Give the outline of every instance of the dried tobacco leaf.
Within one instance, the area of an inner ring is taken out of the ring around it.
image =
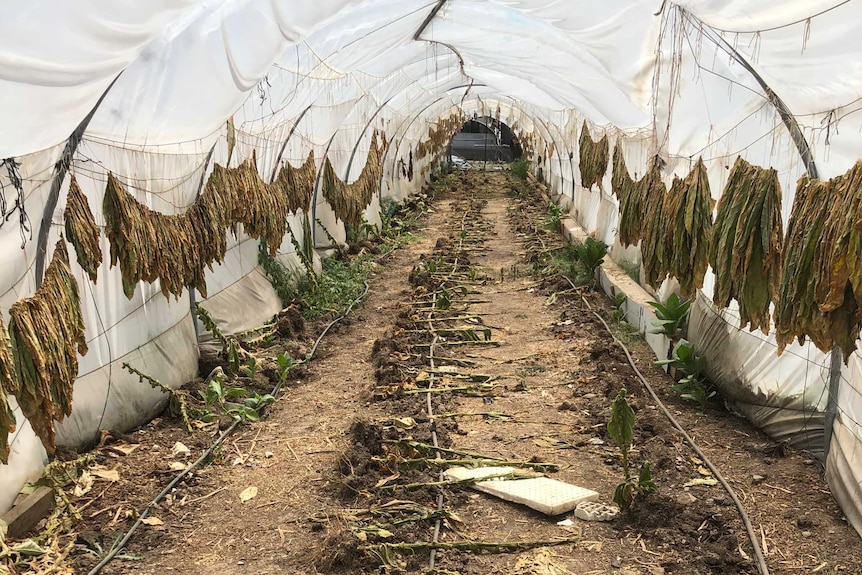
[[[814,345],[826,353],[838,345],[842,350],[846,361],[855,349],[862,325],[862,236],[858,227],[862,209],[862,162],[858,162],[847,173],[825,182],[804,177],[799,180],[787,234],[780,296],[775,315],[779,353],[796,337],[801,344],[809,336]]]
[[[740,308],[741,328],[750,323],[750,330],[759,329],[768,334],[770,323],[769,305],[777,301],[780,281],[782,250],[781,193],[776,171],[752,165],[739,157],[730,172],[726,186],[718,204],[718,211],[714,227],[714,237],[710,252],[710,262],[717,276],[713,300],[720,309],[726,307],[732,299],[737,299]]]
[[[634,245],[640,240],[643,221],[643,205],[642,190],[629,174],[620,145],[616,143],[613,158],[612,190],[619,200],[620,220],[617,233],[623,246]]]
[[[440,119],[436,123],[429,131],[427,139],[421,141],[417,146],[415,156],[417,160],[421,160],[430,155],[435,155],[442,151],[451,141],[452,137],[461,130],[464,124],[464,117],[459,113],[455,113],[446,118]]]
[[[203,267],[223,258],[226,248],[225,229],[226,215],[230,215],[233,202],[223,202],[214,187],[222,184],[226,170],[216,166],[201,197],[194,206],[181,215],[167,215],[152,211],[132,197],[121,183],[110,172],[103,202],[103,209],[106,225],[106,235],[110,243],[111,266],[119,264],[122,274],[123,291],[130,300],[139,281],[153,282],[158,279],[165,297],[174,294],[178,299],[186,285],[194,286],[205,295],[206,291]]]
[[[711,197],[707,171],[702,159],[698,159],[694,167],[684,180],[675,179],[668,194],[665,205],[665,218],[668,223],[665,241],[665,253],[668,257],[667,272],[679,280],[681,296],[688,298],[692,296],[698,288],[702,287],[706,270],[709,263],[709,250],[713,230],[712,213],[715,202]]]
[[[124,293],[131,299],[138,281],[159,282],[163,293],[168,298],[170,293],[179,298],[185,287],[194,287],[206,297],[205,267],[212,270],[213,262],[222,262],[227,249],[226,232],[229,227],[236,236],[240,223],[248,236],[264,241],[273,255],[278,250],[287,231],[287,217],[291,211],[308,208],[313,190],[314,158],[311,154],[304,165],[297,169],[289,165],[282,168],[273,184],[268,185],[259,177],[254,156],[233,169],[216,165],[200,196],[193,205],[182,214],[166,215],[153,211],[136,200],[113,175],[109,173],[103,206],[106,222],[106,234],[110,242],[111,266],[119,264],[122,272]]]
[[[598,142],[594,142],[591,137],[586,121],[584,121],[581,130],[581,134],[579,140],[579,163],[582,185],[585,188],[589,189],[595,184],[602,190],[602,181],[607,170],[609,158],[609,143],[607,135],[603,136]]]
[[[71,175],[67,199],[67,203],[64,214],[66,235],[73,246],[77,255],[79,265],[87,273],[94,284],[97,280],[97,271],[102,261],[102,252],[100,244],[100,233],[88,204],[87,199],[80,188],[74,175]]]
[[[253,157],[244,162],[234,170],[229,170],[227,175],[230,179],[231,197],[237,198],[232,211],[233,217],[232,228],[236,234],[235,224],[242,223],[244,233],[253,238],[263,240],[269,248],[270,254],[275,255],[286,234],[287,218],[290,212],[288,195],[284,187],[289,178],[280,174],[272,185],[265,184],[258,174],[255,158]],[[282,167],[281,173],[286,172],[286,168]]]
[[[59,240],[50,264],[46,270],[43,283],[33,296],[15,302],[10,309],[9,336],[15,368],[20,379],[12,390],[25,416],[49,453],[54,453],[55,437],[53,421],[61,421],[71,413],[74,382],[78,371],[78,354],[87,354],[84,325],[77,282],[71,273],[65,241]]]
[[[295,168],[287,162],[274,181],[280,184],[281,190],[287,195],[287,207],[290,212],[304,211],[309,209],[313,197],[315,181],[317,172],[314,154],[312,150],[306,160],[299,168]]]
[[[9,435],[16,430],[16,420],[13,412],[8,402],[7,395],[17,388],[17,374],[15,370],[12,350],[7,335],[5,324],[0,319],[0,463],[7,464],[9,455]]]
[[[661,161],[657,156],[653,162],[650,170],[636,185],[639,194],[642,198],[643,214],[643,223],[641,227],[641,253],[644,272],[644,282],[654,288],[658,288],[667,276],[669,268],[666,261],[665,242],[668,222],[665,211],[665,204],[667,193],[667,189],[661,177],[660,166]]]
[[[323,170],[322,187],[324,197],[333,209],[334,214],[345,223],[358,227],[362,222],[362,212],[370,203],[374,193],[379,189],[380,180],[382,172],[382,158],[386,144],[378,145],[378,135],[376,131],[373,137],[365,166],[356,181],[349,184],[343,183],[337,176],[328,158],[326,159]]]

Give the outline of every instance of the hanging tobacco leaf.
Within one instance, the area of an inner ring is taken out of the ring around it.
[[[702,287],[706,270],[709,263],[709,250],[713,230],[712,213],[715,203],[711,196],[706,167],[700,158],[684,181],[676,178],[667,196],[665,217],[668,224],[665,240],[665,253],[668,257],[667,268],[669,275],[676,277],[680,284],[681,295],[686,298],[691,297],[697,289]]]
[[[715,271],[716,281],[713,301],[720,308],[726,307],[732,299],[737,299],[740,308],[740,328],[750,323],[750,330],[759,329],[768,334],[770,323],[769,304],[777,302],[781,271],[782,246],[781,193],[776,171],[751,165],[739,156],[730,172],[727,183],[718,204],[718,211],[714,227],[714,237],[710,252],[710,263]]]
[[[427,139],[420,141],[416,148],[416,160],[421,160],[430,155],[435,155],[442,151],[450,143],[453,136],[460,131],[464,124],[465,119],[459,112],[439,120],[430,129],[428,133]]]
[[[100,244],[100,233],[88,204],[87,199],[80,188],[73,173],[70,177],[70,181],[66,207],[64,213],[66,235],[75,250],[79,265],[87,273],[94,285],[97,280],[98,268],[102,261],[102,252]]]
[[[87,354],[84,325],[77,282],[71,272],[65,241],[59,240],[57,244],[50,264],[46,270],[43,283],[33,296],[15,302],[10,309],[9,336],[15,368],[20,380],[10,389],[36,434],[41,440],[49,454],[54,453],[55,437],[53,421],[61,421],[71,413],[74,382],[78,371],[78,354]]]
[[[612,190],[618,199],[619,203],[620,218],[618,228],[619,241],[625,246],[634,245],[640,240],[643,221],[643,201],[641,189],[629,174],[619,142],[615,146],[613,157]]]
[[[113,175],[109,173],[103,206],[106,223],[106,235],[110,242],[111,265],[121,265],[124,293],[131,299],[138,281],[159,282],[163,293],[168,298],[170,293],[179,298],[185,287],[193,287],[206,297],[205,267],[212,270],[213,262],[222,263],[227,247],[226,232],[229,227],[235,235],[239,233],[238,224],[242,224],[244,232],[250,237],[263,240],[274,256],[287,232],[287,217],[291,211],[308,208],[313,190],[314,158],[311,154],[304,165],[296,170],[289,165],[283,167],[273,183],[268,185],[259,177],[254,156],[235,168],[215,166],[199,198],[183,214],[167,215],[153,211],[136,200]]]
[[[586,121],[584,121],[581,130],[579,141],[579,164],[582,186],[589,189],[595,184],[602,190],[602,181],[607,170],[609,158],[609,143],[607,135],[597,142],[592,140]]]
[[[358,179],[349,184],[343,183],[337,176],[328,158],[324,164],[322,180],[323,196],[332,207],[336,216],[347,224],[358,227],[362,222],[362,212],[370,203],[374,194],[379,188],[382,171],[382,156],[386,145],[378,146],[378,133],[375,131],[365,165]]]
[[[781,289],[775,316],[779,353],[796,337],[801,344],[808,336],[816,347],[826,352],[838,345],[842,350],[846,361],[855,349],[862,325],[862,237],[857,223],[862,215],[862,161],[846,173],[828,181],[812,180],[806,176],[799,180],[788,229],[783,267]]]
[[[648,285],[657,289],[668,275],[669,267],[666,260],[668,256],[665,251],[665,240],[668,224],[665,208],[667,189],[661,177],[660,166],[661,161],[657,156],[653,162],[650,170],[636,185],[639,189],[637,193],[642,197],[643,215],[643,221],[641,229],[641,253],[644,272],[644,282]]]
[[[7,395],[17,388],[17,374],[15,370],[12,350],[8,338],[5,324],[0,319],[0,463],[7,464],[9,455],[9,435],[16,430],[16,420],[8,401]]]
[[[287,197],[287,207],[290,212],[304,211],[309,209],[313,197],[315,181],[317,172],[314,154],[312,150],[306,160],[299,168],[295,168],[287,162],[275,180]]]

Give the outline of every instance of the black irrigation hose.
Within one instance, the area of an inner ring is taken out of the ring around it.
[[[717,468],[682,427],[663,403],[635,363],[627,346],[615,336],[609,325],[599,314],[594,311],[588,301],[581,294],[581,298],[593,314],[604,326],[614,341],[624,352],[630,365],[648,392],[665,416],[709,469],[730,496],[738,510],[752,545],[758,566],[761,575],[769,575],[769,570],[752,524],[748,515],[733,489]],[[565,278],[570,282],[569,278]]]
[[[238,419],[233,422],[197,460],[178,474],[144,509],[139,515],[136,521],[118,544],[113,546],[107,555],[90,571],[87,575],[97,575],[125,546],[151,510],[155,506],[188,474],[203,464],[224,441],[231,434],[235,431],[242,421]],[[339,321],[343,320],[366,295],[369,290],[369,285],[365,281],[365,290],[361,295],[351,302],[344,313],[326,326],[317,339],[306,360],[310,360],[314,355],[322,339],[333,325]],[[283,382],[279,381],[273,389],[271,395],[275,396],[281,388]]]

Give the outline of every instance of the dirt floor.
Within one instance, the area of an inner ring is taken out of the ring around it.
[[[243,425],[218,451],[213,463],[178,485],[103,574],[427,573],[436,523],[443,548],[435,552],[435,572],[471,574],[757,574],[739,514],[720,485],[683,485],[710,475],[649,399],[624,356],[581,297],[610,321],[613,309],[603,293],[574,289],[558,276],[538,276],[542,252],[561,244],[557,235],[546,230],[547,206],[538,194],[513,194],[504,173],[460,172],[451,177],[449,189],[439,194],[418,238],[378,263],[365,303],[324,339],[317,357],[284,388],[264,421]],[[683,426],[732,483],[750,515],[773,574],[862,573],[862,546],[825,487],[822,465],[805,454],[782,450],[745,422],[715,405],[704,412],[672,395],[670,377],[654,365],[649,347],[622,326],[616,326],[640,367]],[[608,502],[622,476],[621,459],[606,431],[610,403],[621,387],[627,388],[637,417],[633,455],[636,466],[649,459],[660,491],[636,501],[632,510],[607,523],[584,522],[567,515],[552,517],[456,485],[428,486],[440,479],[440,459],[484,458],[517,461],[529,468],[544,461],[555,465],[551,477],[595,490]],[[119,481],[97,477],[91,489],[75,501],[84,519],[76,525],[78,548],[106,549],[183,465],[197,458],[212,443],[213,427],[186,432],[175,417],[166,416],[129,435],[108,435],[95,456],[96,471],[118,471]],[[292,330],[293,346],[299,352],[311,346],[314,325]],[[74,554],[75,572],[86,573],[99,561],[97,551]],[[190,452],[174,449],[179,440]]]

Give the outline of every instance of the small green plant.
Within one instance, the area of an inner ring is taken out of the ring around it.
[[[340,312],[352,301],[356,299],[364,292],[365,282],[371,271],[368,256],[358,256],[347,261],[334,258],[326,258],[322,260],[323,271],[315,283],[311,284],[306,283],[306,276],[301,277],[300,284],[299,297],[302,303],[302,312],[306,319],[316,319],[329,313]]]
[[[260,395],[254,392],[249,396],[247,390],[240,388],[227,388],[224,373],[216,372],[210,377],[205,390],[198,392],[206,407],[200,415],[200,421],[209,422],[216,420],[221,412],[222,413],[239,420],[248,421],[258,421],[263,409],[274,401],[274,397],[270,394]]]
[[[546,224],[548,228],[553,231],[559,230],[561,223],[567,212],[562,207],[555,203],[551,202],[548,207],[548,214],[546,218]]]
[[[681,299],[675,292],[669,296],[664,304],[652,300],[647,303],[654,308],[658,321],[653,323],[655,328],[649,332],[653,333],[665,335],[672,340],[680,339],[685,328],[691,304],[691,300]]]
[[[394,218],[398,208],[398,203],[391,198],[380,198],[380,212],[381,224],[380,229],[381,235],[388,237],[392,235],[393,229]]]
[[[704,410],[708,401],[716,395],[716,391],[709,383],[703,373],[706,367],[706,362],[701,356],[697,355],[693,346],[686,339],[681,339],[674,348],[670,359],[657,361],[656,364],[662,366],[669,366],[673,368],[682,376],[672,389],[684,399],[698,404]]]
[[[435,301],[435,305],[436,309],[441,310],[448,310],[451,306],[451,295],[446,289],[442,289],[437,296]]]
[[[282,353],[277,355],[276,359],[278,364],[278,370],[279,384],[283,385],[286,383],[289,373],[293,366],[293,358],[288,354]]]
[[[598,240],[588,236],[585,241],[576,247],[578,258],[588,276],[592,279],[594,278],[596,269],[603,263],[609,247],[602,241]]]
[[[254,379],[259,370],[259,364],[254,356],[250,356],[241,370],[243,374],[250,379]]]
[[[529,165],[527,159],[523,157],[521,157],[512,162],[510,166],[511,173],[516,177],[522,180],[526,180],[529,169]]]
[[[612,403],[611,408],[611,417],[607,426],[609,434],[621,452],[624,475],[624,481],[617,486],[615,490],[613,500],[624,511],[630,508],[638,496],[644,496],[658,490],[658,485],[652,480],[650,461],[642,462],[637,478],[632,477],[630,469],[629,454],[634,433],[635,421],[635,415],[626,397],[626,389],[622,388]]]
[[[626,314],[623,306],[627,303],[627,298],[626,294],[620,291],[615,291],[612,301],[615,307],[613,314],[613,320],[618,324],[625,321]]]
[[[99,541],[94,541],[91,546],[76,544],[75,547],[79,552],[91,554],[98,560],[101,561],[117,548],[123,535],[120,532],[113,540],[111,544],[108,548],[103,548]],[[118,550],[117,554],[112,558],[122,561],[139,561],[143,560],[143,556],[139,554],[124,552],[125,548]]]
[[[631,279],[636,283],[640,284],[640,264],[637,262],[622,258],[617,260],[617,264],[627,275]]]

